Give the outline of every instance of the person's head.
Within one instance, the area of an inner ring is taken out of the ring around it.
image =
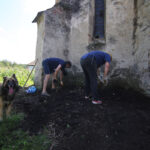
[[[66,65],[65,64],[65,68],[71,68],[72,65],[70,61],[65,61]]]

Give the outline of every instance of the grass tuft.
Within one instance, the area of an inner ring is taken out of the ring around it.
[[[37,135],[32,135],[32,136],[27,132],[23,131],[20,127],[20,124],[24,117],[24,115],[22,114],[16,114],[18,115],[13,115],[10,117],[6,119],[2,122],[0,122],[0,149],[3,150],[46,150],[51,146],[50,141],[47,135],[41,133]]]

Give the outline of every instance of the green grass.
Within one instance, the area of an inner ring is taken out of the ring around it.
[[[50,141],[47,136],[48,135],[43,134],[33,135],[34,136],[29,135],[29,133],[24,131],[18,127],[20,127],[20,122],[23,120],[24,116],[23,114],[17,114],[13,115],[2,122],[0,124],[0,149],[3,150],[47,150],[50,146]]]
[[[23,122],[24,116],[23,114],[16,114],[9,117],[2,122],[0,122],[0,150],[48,150],[50,147],[51,143],[48,137],[47,133],[41,133],[37,135],[32,135],[32,136],[27,132],[23,131],[20,127],[22,120]],[[30,72],[26,67],[26,65],[22,65],[5,61],[1,61],[0,64],[0,83],[4,82],[3,81],[3,77],[8,76],[6,77],[10,77],[13,75],[11,74],[16,74],[16,76],[18,80],[20,86],[23,86]],[[34,84],[33,80],[34,76],[34,73],[33,73],[28,81],[26,86],[32,85]]]
[[[3,81],[3,77],[8,76],[6,77],[10,77],[13,75],[11,74],[16,74],[16,76],[18,80],[20,86],[22,86],[26,83],[25,82],[27,79],[30,72],[26,67],[27,66],[23,65],[13,63],[13,64],[7,61],[1,61],[0,64],[0,83],[4,82]],[[33,85],[34,83],[33,79],[34,77],[34,72],[33,72],[28,81],[26,85],[27,86]]]

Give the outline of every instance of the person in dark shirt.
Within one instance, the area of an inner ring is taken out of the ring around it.
[[[112,59],[111,55],[105,52],[99,51],[93,51],[83,55],[80,60],[81,66],[83,70],[85,77],[85,95],[86,93],[85,99],[88,99],[89,97],[90,91],[92,94],[92,103],[95,104],[102,104],[102,102],[99,98],[97,90],[97,72],[99,68],[103,65],[105,65],[103,80],[103,82],[106,82],[107,78],[108,70],[109,72],[110,63]]]
[[[47,85],[50,78],[50,74],[53,74],[52,77],[53,75],[52,79],[53,77],[52,84],[52,89],[55,89],[55,84],[53,83],[57,82],[57,75],[60,70],[60,83],[63,87],[63,75],[67,75],[66,74],[65,68],[70,68],[71,66],[71,62],[69,61],[65,61],[59,58],[48,58],[44,60],[43,60],[42,64],[44,69],[45,76],[43,85],[42,94],[44,96],[49,96],[49,95],[46,90],[47,89]]]

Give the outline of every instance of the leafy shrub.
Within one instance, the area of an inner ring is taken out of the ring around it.
[[[14,63],[13,64],[7,61],[1,61],[0,64],[0,83],[2,83],[4,75],[5,76],[10,77],[13,75],[11,74],[16,74],[16,76],[18,80],[20,86],[23,86],[25,83],[30,72],[25,66],[26,65],[22,65],[21,63],[21,65]],[[34,77],[34,71],[33,73],[30,77],[26,85],[27,86],[33,85],[34,83],[33,79]]]

